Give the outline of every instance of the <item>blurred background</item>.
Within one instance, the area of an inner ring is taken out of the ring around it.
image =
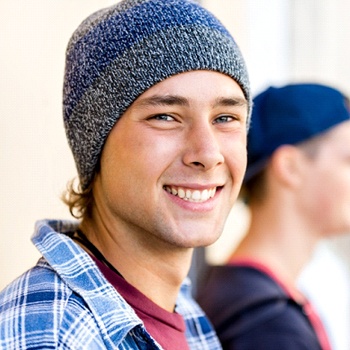
[[[0,290],[12,280],[35,263],[39,255],[30,240],[36,220],[44,218],[70,218],[69,212],[59,198],[68,181],[76,175],[74,163],[66,141],[62,118],[62,89],[65,49],[71,34],[84,18],[94,11],[117,2],[104,0],[0,0],[0,68],[1,72],[0,85],[1,102],[0,111]],[[270,85],[279,85],[295,81],[309,81],[329,84],[350,95],[350,2],[345,0],[203,0],[198,2],[213,12],[230,30],[246,58],[254,95]],[[315,252],[314,258],[300,278],[300,286],[318,308],[329,332],[335,350],[350,350],[350,272],[350,233],[323,241]],[[233,209],[223,234],[219,241],[204,251],[208,263],[219,264],[225,261],[229,252],[243,235],[249,216],[243,204],[238,202]]]

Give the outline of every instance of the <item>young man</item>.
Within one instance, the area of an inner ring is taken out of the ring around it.
[[[330,349],[328,339],[320,321],[310,304],[296,288],[297,277],[310,258],[315,245],[321,238],[350,231],[350,116],[346,98],[338,91],[330,87],[316,84],[296,84],[278,88],[270,87],[255,98],[248,141],[248,165],[244,185],[245,193],[251,214],[251,221],[246,235],[225,266],[214,267],[210,272],[204,288],[200,290],[199,302],[213,322],[224,349],[253,350],[257,349],[266,350],[299,350]]]
[[[84,21],[73,35],[67,48],[64,90],[64,120],[68,140],[74,156],[80,180],[79,187],[71,185],[64,199],[79,221],[39,221],[32,240],[43,256],[37,265],[6,288],[0,295],[0,348],[9,349],[215,349],[222,348],[205,315],[191,297],[186,276],[190,266],[193,248],[210,244],[221,234],[226,218],[239,192],[246,166],[246,134],[251,104],[248,78],[243,58],[232,37],[216,18],[194,2],[181,0],[126,0],[94,14]]]

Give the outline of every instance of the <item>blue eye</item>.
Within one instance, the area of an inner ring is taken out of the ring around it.
[[[233,121],[235,119],[231,116],[227,115],[224,115],[219,117],[214,120],[214,123],[225,123]]]
[[[172,116],[165,114],[158,114],[153,116],[149,119],[153,119],[163,121],[174,121],[174,118]]]

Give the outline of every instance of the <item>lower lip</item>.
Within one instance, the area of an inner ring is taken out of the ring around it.
[[[222,189],[218,189],[213,197],[204,202],[193,202],[186,200],[180,198],[180,197],[173,195],[165,190],[165,192],[174,203],[184,209],[188,211],[197,212],[208,212],[212,211],[215,207],[219,196]]]

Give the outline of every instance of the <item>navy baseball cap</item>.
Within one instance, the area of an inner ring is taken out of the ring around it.
[[[253,101],[253,107],[247,147],[248,155],[248,164],[245,179],[247,181],[259,173],[265,166],[269,158],[272,154],[279,146],[287,144],[296,144],[318,135],[324,132],[334,126],[342,122],[350,119],[350,113],[346,97],[339,91],[331,87],[318,84],[308,84],[293,84],[280,87],[270,87],[255,97]]]

